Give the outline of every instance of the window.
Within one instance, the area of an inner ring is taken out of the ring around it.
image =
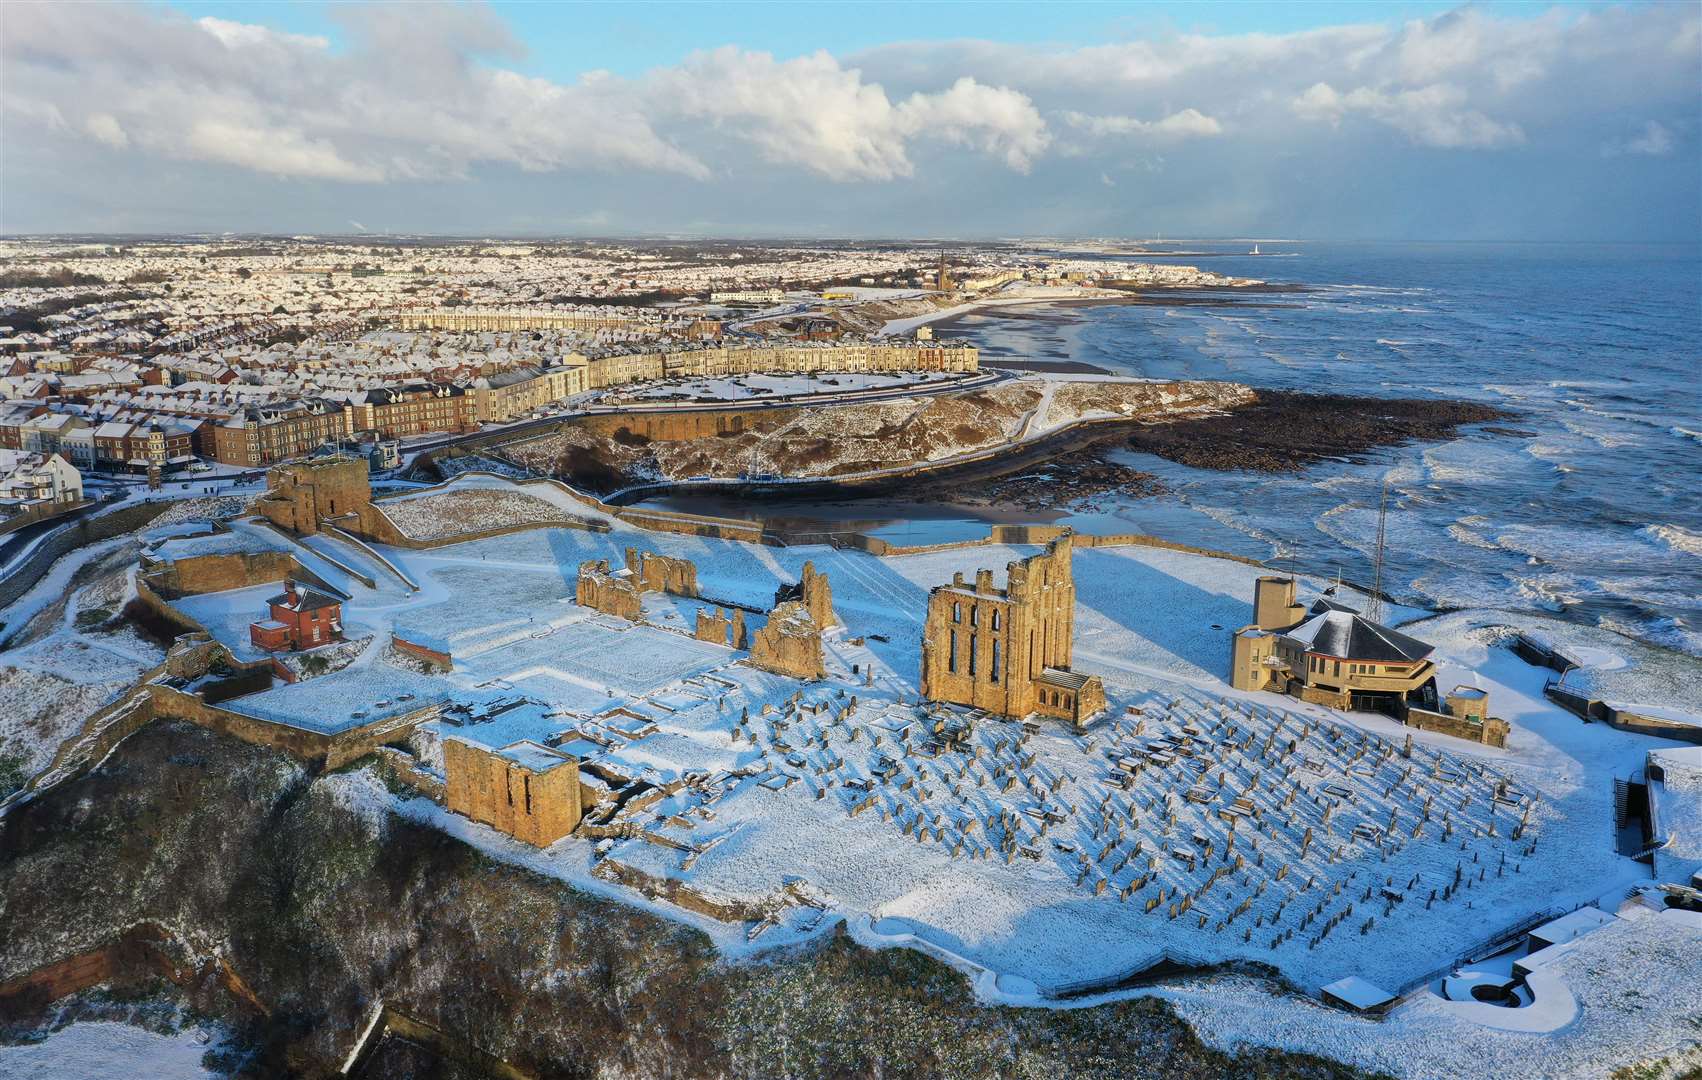
[[[968,674],[973,677],[977,674],[977,634],[971,633],[969,639],[968,664]]]
[[[948,671],[955,673],[958,671],[958,663],[957,659],[958,645],[958,633],[955,629],[950,632],[948,659]]]
[[[530,795],[529,774],[522,774],[523,782],[525,813],[529,815],[532,813],[532,805]]]
[[[962,619],[962,607],[961,602],[954,601],[952,609],[952,622],[961,623]]]
[[[1333,674],[1338,677],[1341,675],[1341,664],[1340,660],[1335,660],[1333,666]]]
[[[990,682],[997,683],[1000,678],[999,672],[1000,668],[1001,652],[1000,642],[996,637],[992,642],[991,661],[989,671]]]
[[[1001,614],[998,609],[994,609],[991,614],[991,629],[998,631],[1001,627]]]

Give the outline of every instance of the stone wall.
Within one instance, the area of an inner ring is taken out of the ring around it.
[[[445,807],[530,844],[544,848],[570,833],[582,818],[578,764],[566,756],[547,769],[533,770],[495,751],[459,738],[446,738],[443,743],[445,770]]]
[[[1425,731],[1436,732],[1498,748],[1505,748],[1510,726],[1506,720],[1492,717],[1487,718],[1480,723],[1439,712],[1409,707],[1406,711],[1405,725]]]
[[[783,585],[776,591],[776,604],[791,600],[797,600],[805,606],[818,628],[825,630],[839,624],[833,609],[831,585],[826,575],[817,571],[811,562],[806,562],[802,568],[800,581],[794,585]]]
[[[424,767],[413,755],[404,750],[391,746],[379,747],[377,755],[382,767],[398,782],[407,786],[441,805],[446,801],[446,785],[444,780]]]
[[[440,672],[453,671],[452,655],[403,638],[392,632],[390,645],[394,648],[424,662]]]
[[[701,609],[697,610],[694,637],[698,640],[726,646],[732,622],[726,610],[722,608],[715,608],[712,612]]]
[[[670,557],[628,546],[625,550],[626,567],[638,592],[658,592],[688,598],[699,597],[696,567],[689,559]]]
[[[1702,745],[1702,727],[1692,724],[1679,723],[1666,718],[1638,713],[1634,708],[1625,708],[1603,704],[1602,709],[1605,720],[1613,727],[1634,733]]]
[[[720,898],[712,898],[674,879],[656,876],[613,859],[602,859],[593,869],[593,875],[601,879],[629,887],[652,899],[661,899],[689,911],[728,923],[756,921],[767,916],[767,905]]]
[[[224,591],[291,579],[304,569],[289,551],[266,550],[193,556],[175,560],[145,561],[142,574],[156,593],[166,599]],[[315,575],[303,574],[303,580],[315,579]]]
[[[137,579],[139,591],[145,584],[154,601],[150,606],[163,617],[183,620],[181,613],[168,614],[165,601],[184,596],[223,591],[291,580],[307,583],[329,595],[341,598],[347,595],[301,563],[289,551],[269,551],[227,553],[187,557],[175,560],[143,560]],[[197,624],[189,623],[193,630],[204,629]],[[257,617],[266,614],[258,610]]]
[[[630,577],[611,573],[608,560],[590,560],[581,564],[576,586],[576,601],[579,605],[634,622],[642,622],[642,602],[640,593]]]
[[[823,630],[815,621],[803,601],[791,600],[777,605],[770,614],[767,623],[756,631],[751,646],[750,662],[759,668],[798,679],[810,680],[823,678],[825,674],[821,636]]]
[[[278,750],[319,768],[334,769],[376,751],[380,746],[403,739],[415,726],[438,715],[435,704],[413,712],[332,734],[308,730],[256,718],[206,703],[201,697],[169,686],[150,684],[143,688],[151,696],[151,715],[181,719],[259,745]]]

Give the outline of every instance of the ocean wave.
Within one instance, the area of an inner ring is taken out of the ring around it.
[[[1702,432],[1697,431],[1678,426],[1673,426],[1668,429],[1671,434],[1681,438],[1687,438],[1694,441],[1702,442]]]
[[[1562,417],[1559,421],[1562,427],[1574,434],[1590,440],[1604,449],[1614,449],[1637,444],[1638,440],[1630,436],[1593,429]]]
[[[1283,541],[1261,530],[1249,522],[1245,514],[1228,508],[1215,507],[1185,500],[1189,508],[1206,516],[1219,524],[1270,546],[1272,559],[1293,558],[1296,554],[1295,549]]]
[[[1467,522],[1472,522],[1472,518],[1465,518],[1448,525],[1446,529],[1447,534],[1460,543],[1485,550],[1496,551],[1507,550],[1499,544],[1467,527]],[[1480,517],[1474,524],[1484,521]]]
[[[1638,534],[1670,549],[1696,556],[1702,557],[1702,534],[1673,524],[1652,524],[1638,530]]]
[[[1550,574],[1537,577],[1525,577],[1511,576],[1510,580],[1519,596],[1541,608],[1552,611],[1561,611],[1581,601],[1583,595],[1577,590],[1578,580],[1572,576],[1565,574]]]
[[[1596,621],[1599,627],[1627,637],[1693,656],[1702,656],[1702,634],[1676,619],[1663,617],[1653,618],[1641,623],[1629,623],[1610,615],[1603,615]]]
[[[1626,568],[1642,566],[1648,562],[1649,553],[1644,541],[1633,531],[1620,529],[1593,529],[1561,524],[1549,525],[1511,524],[1496,530],[1493,540],[1507,551],[1528,556],[1534,560],[1559,566],[1575,565],[1609,566]]]

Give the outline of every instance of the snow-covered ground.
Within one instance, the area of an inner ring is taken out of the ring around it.
[[[194,1026],[169,1035],[122,1023],[98,1021],[74,1023],[53,1032],[40,1042],[0,1047],[0,1077],[35,1080],[198,1080],[219,1075],[201,1064],[214,1035]]]
[[[610,534],[546,528],[425,551],[381,550],[422,587],[417,594],[351,584],[345,618],[386,638],[390,629],[454,655],[449,676],[403,673],[373,647],[347,670],[227,703],[227,707],[327,731],[437,699],[485,703],[525,696],[539,704],[456,732],[491,744],[585,734],[575,747],[615,771],[656,781],[707,776],[643,812],[635,822],[688,850],[633,839],[614,842],[606,857],[645,874],[676,878],[709,896],[759,903],[800,877],[872,941],[914,942],[988,976],[977,985],[993,999],[1034,1001],[1116,981],[1157,961],[1269,963],[1306,990],[1354,974],[1395,990],[1421,981],[1515,925],[1601,899],[1612,908],[1648,870],[1615,854],[1611,779],[1637,768],[1656,741],[1579,721],[1542,698],[1545,676],[1497,644],[1513,615],[1469,612],[1421,620],[1413,631],[1435,644],[1445,686],[1469,681],[1490,691],[1491,711],[1514,724],[1506,751],[1405,728],[1383,717],[1339,714],[1272,695],[1235,693],[1222,682],[1231,631],[1246,621],[1257,566],[1138,546],[1077,550],[1076,668],[1103,674],[1112,714],[1083,737],[1049,723],[1025,738],[1019,725],[980,717],[962,744],[936,747],[929,734],[935,718],[957,727],[960,715],[918,705],[918,640],[928,587],[982,566],[997,568],[1036,549],[994,546],[886,559],[826,548],[775,548],[634,530],[616,521]],[[643,626],[580,609],[571,597],[581,561],[620,558],[628,545],[694,560],[704,596],[765,609],[808,559],[829,575],[842,628],[828,635],[828,679],[807,685],[754,670],[735,651],[689,638],[694,602],[649,596]],[[658,906],[593,875],[594,842],[572,836],[540,853],[419,799],[398,801],[375,784],[375,799],[582,888]],[[1695,661],[1650,649],[1619,671],[1659,698],[1693,685]],[[1321,1015],[1319,1053],[1362,1021],[1246,988],[1303,1016]],[[729,954],[749,952],[744,932],[662,904],[657,909],[704,927]],[[826,923],[801,910],[759,939],[762,947]],[[1257,1008],[1221,1038],[1275,1039]],[[625,719],[601,716],[615,705],[651,718],[655,733],[631,739]],[[1152,760],[1125,791],[1116,758],[1145,755]],[[455,486],[505,487],[491,478],[468,478]],[[1258,816],[1224,812],[1245,797]],[[1397,608],[1395,623],[1427,614]],[[1327,583],[1302,579],[1303,596]],[[235,619],[209,629],[235,635]]]
[[[132,540],[121,538],[80,549],[59,560],[30,591],[1,613],[13,646],[0,655],[0,765],[10,762],[18,769],[17,782],[34,775],[47,766],[61,744],[73,735],[90,715],[125,692],[145,671],[163,661],[164,651],[155,643],[142,639],[128,625],[110,623],[135,593],[129,563]]]

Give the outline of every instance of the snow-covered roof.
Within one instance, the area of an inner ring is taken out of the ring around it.
[[[1284,633],[1284,637],[1303,645],[1310,651],[1344,659],[1378,662],[1412,662],[1422,660],[1434,651],[1432,646],[1387,627],[1374,623],[1351,611],[1332,607]]]
[[[1357,1009],[1364,1010],[1373,1009],[1394,1000],[1394,996],[1367,980],[1358,976],[1349,976],[1321,988],[1323,993]]]
[[[270,598],[268,604],[298,611],[307,611],[338,606],[341,601],[318,591],[310,589],[300,589],[292,593],[286,591]]]
[[[539,743],[529,740],[521,740],[498,749],[497,754],[535,773],[542,773],[570,763],[571,759]]]
[[[1528,935],[1530,939],[1552,945],[1565,943],[1616,921],[1616,916],[1594,907],[1583,907],[1532,930]]]

